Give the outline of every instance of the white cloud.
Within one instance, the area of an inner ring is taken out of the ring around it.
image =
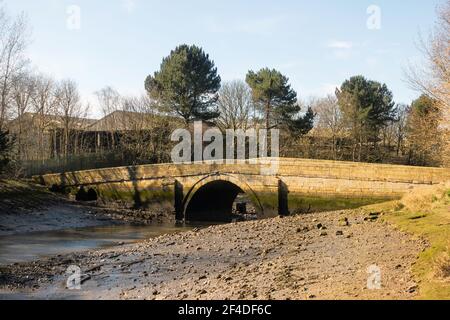
[[[334,49],[352,49],[354,45],[353,44],[352,42],[348,41],[341,41],[333,40],[328,43],[328,47]]]
[[[333,41],[328,42],[326,46],[332,51],[334,58],[341,60],[345,60],[348,59],[353,56],[357,52],[356,48],[359,48],[363,45],[359,44],[356,44],[350,41],[331,40]]]

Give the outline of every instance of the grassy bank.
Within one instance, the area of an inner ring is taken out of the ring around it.
[[[450,299],[450,186],[448,185],[437,187],[422,191],[416,191],[405,197],[400,202],[390,203],[391,208],[384,207],[389,212],[383,216],[384,220],[397,226],[401,230],[426,239],[429,243],[430,247],[419,255],[417,262],[413,268],[413,272],[419,284],[419,299]]]
[[[50,203],[52,201],[56,200],[56,196],[50,192],[44,187],[35,184],[30,181],[24,180],[4,180],[0,179],[0,212],[11,212],[17,209],[26,209],[33,208]]]
[[[0,179],[0,199],[11,199],[15,198],[29,195],[34,194],[45,195],[49,195],[50,193],[47,188],[39,186],[27,180],[12,180]]]

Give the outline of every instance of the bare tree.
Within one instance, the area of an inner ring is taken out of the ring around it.
[[[108,132],[108,139],[107,137],[108,148],[112,149],[116,147],[117,145],[116,133],[119,128],[120,123],[120,113],[116,112],[121,110],[122,104],[122,98],[118,92],[113,87],[108,86],[100,90],[95,93],[97,97],[103,115],[102,128],[96,128],[97,130],[106,131]]]
[[[118,91],[111,87],[108,86],[96,92],[95,95],[96,95],[104,117],[106,117],[117,111],[121,110],[122,99]],[[112,122],[114,119],[110,118],[111,121],[107,125],[107,130],[111,130],[115,128],[116,124]]]
[[[55,89],[55,80],[50,77],[43,74],[38,74],[35,78],[34,93],[32,100],[32,106],[34,113],[34,121],[37,131],[37,145],[38,149],[37,158],[42,161],[48,157],[48,145],[46,145],[46,136],[53,123],[53,120],[51,116],[56,114],[56,107],[54,91]]]
[[[63,80],[57,84],[55,92],[56,107],[57,113],[61,120],[63,129],[63,153],[66,158],[70,151],[71,137],[75,131],[81,129],[86,125],[85,120],[88,114],[89,106],[84,106],[81,102],[77,84],[72,80]]]
[[[169,161],[171,146],[170,136],[173,130],[178,126],[183,125],[180,121],[166,115],[162,115],[158,112],[158,108],[146,94],[140,97],[126,97],[122,99],[122,119],[123,123],[121,127],[125,128],[121,133],[121,149],[127,162],[135,164],[142,163],[159,163]]]
[[[21,73],[28,62],[24,55],[25,50],[28,42],[27,23],[25,16],[22,14],[13,20],[5,13],[4,8],[0,8],[0,129],[4,126],[9,114],[8,106],[12,98],[11,95],[11,89],[13,84],[14,78],[17,74]]]
[[[144,95],[139,97],[133,96],[123,97],[122,101],[122,107],[123,115],[121,120],[122,122],[122,127],[126,128],[126,130],[132,130],[137,131],[146,129],[151,127],[153,123],[154,116],[156,111],[152,106],[151,100],[148,96]]]
[[[219,97],[218,104],[220,115],[217,121],[217,125],[221,130],[232,129],[246,129],[251,125],[254,109],[251,90],[245,82],[238,80],[236,80],[223,84],[219,92]]]
[[[33,75],[25,73],[15,75],[12,81],[11,95],[14,107],[14,114],[16,117],[16,139],[18,147],[19,159],[24,160],[28,160],[31,152],[30,147],[31,143],[30,130],[30,125],[29,120],[25,116],[26,113],[30,111],[32,104],[32,98],[34,94],[35,87],[35,83]]]
[[[436,103],[430,97],[423,95],[412,104],[408,117],[408,121],[407,134],[409,150],[409,164],[415,165],[428,166],[430,165],[435,166],[441,162],[442,154],[441,152],[443,143],[442,136],[439,131],[439,122],[441,118],[441,112]]]
[[[345,135],[345,126],[343,120],[342,113],[338,104],[338,101],[335,95],[328,95],[327,97],[313,100],[311,104],[312,108],[316,115],[316,123],[315,130],[316,134],[322,137],[331,139],[331,158],[337,161],[339,152],[338,147],[338,140]]]
[[[398,156],[404,153],[404,146],[407,133],[408,115],[410,111],[410,107],[407,105],[398,105],[397,108],[397,116],[396,121],[392,123],[394,130],[394,135],[396,142],[396,155]]]
[[[443,146],[442,150],[443,160],[445,165],[450,165],[450,1],[447,1],[443,6],[438,9],[438,20],[433,31],[429,35],[426,39],[420,35],[419,47],[425,56],[426,63],[419,65],[411,65],[406,72],[407,80],[411,87],[431,97],[437,101],[438,106],[441,111],[440,132],[447,143]]]

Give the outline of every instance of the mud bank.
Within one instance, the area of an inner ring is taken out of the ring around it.
[[[34,232],[63,230],[68,229],[92,227],[121,224],[134,224],[143,225],[156,222],[163,223],[174,223],[174,213],[163,209],[150,211],[142,210],[132,210],[116,206],[104,206],[96,201],[88,202],[77,202],[73,196],[49,192],[47,188],[28,181],[6,180],[0,180],[0,236],[4,236]]]
[[[411,274],[411,267],[415,264],[417,255],[427,246],[423,240],[414,239],[384,223],[378,222],[377,215],[361,209],[322,213],[316,213],[291,217],[235,223],[164,236],[139,243],[83,253],[60,256],[32,263],[14,265],[0,268],[0,298],[69,299],[414,299],[418,293],[418,288]],[[81,290],[67,290],[66,285],[67,278],[66,269],[72,265],[80,266],[82,273]],[[374,266],[380,271],[381,288],[372,290],[366,286]]]
[[[13,213],[5,212],[0,212],[0,236],[4,236],[34,232],[51,231],[68,229],[100,226],[118,224],[123,222],[114,219],[98,211],[94,208],[89,208],[72,204],[51,204],[48,208],[23,211],[17,211]]]
[[[0,236],[4,236],[34,232],[60,230],[74,228],[78,228],[100,226],[114,223],[114,219],[93,208],[82,206],[63,197],[53,194],[43,187],[26,181],[0,180]]]

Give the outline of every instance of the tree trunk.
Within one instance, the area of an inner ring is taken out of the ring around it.
[[[266,105],[266,129],[269,129],[270,127],[270,107],[271,109],[270,101],[268,101]]]

